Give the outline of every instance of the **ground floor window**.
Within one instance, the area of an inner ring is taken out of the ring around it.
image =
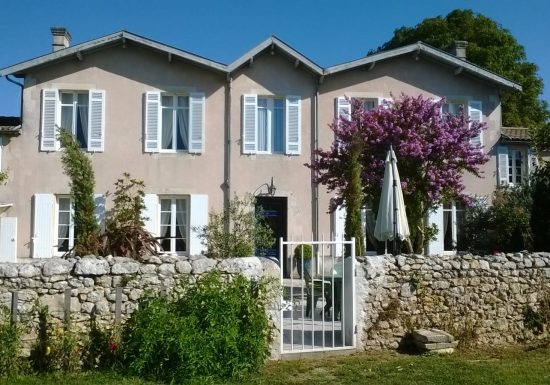
[[[185,254],[188,250],[188,199],[184,197],[166,197],[160,199],[160,242],[162,247],[165,252],[180,254]]]
[[[464,205],[459,202],[452,202],[443,204],[443,224],[444,246],[444,252],[453,252],[458,250],[462,250],[463,244],[461,237],[461,231],[464,221]]]
[[[73,248],[74,244],[74,210],[73,203],[70,197],[59,196],[57,200],[57,252],[67,252]]]

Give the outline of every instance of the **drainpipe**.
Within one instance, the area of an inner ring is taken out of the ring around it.
[[[12,83],[19,86],[21,88],[20,99],[20,116],[21,124],[22,126],[23,110],[23,94],[24,84],[18,82],[10,78],[10,75],[6,75],[6,80],[7,80]]]
[[[225,88],[225,122],[224,120],[225,132],[224,138],[225,142],[224,163],[224,204],[224,209],[230,208],[229,207],[231,196],[231,110],[232,78],[230,73],[227,73]],[[229,220],[226,225],[225,231],[229,233]]]
[[[319,236],[319,188],[317,183],[313,183],[313,179],[312,181],[313,193],[313,231],[315,240],[317,241],[320,239]],[[319,132],[318,131],[319,109],[318,105],[319,93],[319,81],[317,81],[316,86],[314,98],[314,140],[314,144],[313,148],[314,152],[318,149],[319,144],[318,139]],[[318,159],[318,155],[314,153],[312,159],[317,162]],[[312,179],[315,177],[317,176],[317,172],[312,169]]]

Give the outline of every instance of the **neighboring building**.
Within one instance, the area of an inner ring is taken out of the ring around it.
[[[45,258],[64,253],[73,243],[72,207],[67,179],[61,168],[59,145],[55,134],[57,125],[70,129],[91,158],[95,172],[99,221],[104,215],[106,194],[124,171],[146,183],[147,228],[161,238],[166,250],[177,254],[197,255],[203,249],[193,228],[206,223],[208,210],[221,210],[233,194],[256,193],[278,237],[300,239],[319,238],[342,233],[342,210],[331,216],[326,214],[331,197],[323,187],[312,184],[312,172],[303,164],[311,162],[315,148],[328,148],[334,138],[329,126],[338,111],[349,108],[345,97],[362,97],[369,108],[402,93],[448,99],[447,110],[454,111],[460,104],[471,118],[487,122],[488,128],[478,139],[487,150],[491,160],[484,166],[484,180],[465,175],[468,194],[491,195],[500,176],[497,165],[497,145],[501,135],[501,109],[499,93],[501,89],[522,89],[519,85],[474,65],[461,58],[419,43],[323,69],[275,37],[269,38],[227,66],[124,31],[74,46],[69,46],[70,36],[63,28],[53,28],[54,41],[52,53],[0,70],[0,76],[14,76],[24,79],[20,135],[11,137],[2,154],[2,166],[10,169],[10,183],[0,188],[0,203],[12,204],[2,216],[11,219],[13,225],[0,227],[0,261],[26,257]],[[442,225],[446,210],[456,218],[457,208],[452,205],[432,215],[431,220]],[[430,246],[430,252],[446,252],[443,235]],[[451,231],[451,252],[457,229]],[[274,195],[266,194],[273,185],[277,188]],[[277,258],[278,247],[270,252]]]

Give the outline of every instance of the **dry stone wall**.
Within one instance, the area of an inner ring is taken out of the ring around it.
[[[380,256],[359,258],[357,279],[358,331],[359,345],[367,349],[396,349],[406,334],[416,328],[435,327],[451,333],[465,345],[470,344],[506,344],[532,341],[542,337],[526,326],[526,309],[540,311],[540,302],[544,295],[550,295],[550,253],[528,253],[527,252],[480,257],[467,254],[451,256]]]
[[[269,259],[253,257],[228,259],[220,261],[203,257],[152,256],[141,262],[129,258],[88,256],[81,258],[35,260],[25,263],[0,263],[0,304],[12,308],[13,292],[17,292],[17,311],[19,319],[32,321],[37,318],[36,304],[46,305],[53,320],[63,321],[69,309],[71,322],[84,328],[88,325],[92,315],[102,324],[113,324],[115,320],[117,301],[117,287],[120,294],[119,302],[121,323],[136,309],[140,298],[147,292],[169,291],[183,277],[193,281],[212,269],[217,269],[223,274],[231,275],[241,273],[250,278],[270,277],[279,278],[279,266]],[[279,319],[278,303],[274,303],[268,311],[274,325],[278,327]],[[273,353],[276,358],[279,344],[278,329],[273,342]],[[34,338],[29,334],[28,339]]]

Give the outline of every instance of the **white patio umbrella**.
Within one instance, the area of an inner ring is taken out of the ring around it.
[[[392,147],[390,147],[385,160],[385,170],[380,201],[374,234],[377,239],[385,242],[385,253],[387,253],[387,240],[393,240],[395,246],[395,241],[398,237],[401,240],[408,238],[410,234],[399,176],[396,157]]]

